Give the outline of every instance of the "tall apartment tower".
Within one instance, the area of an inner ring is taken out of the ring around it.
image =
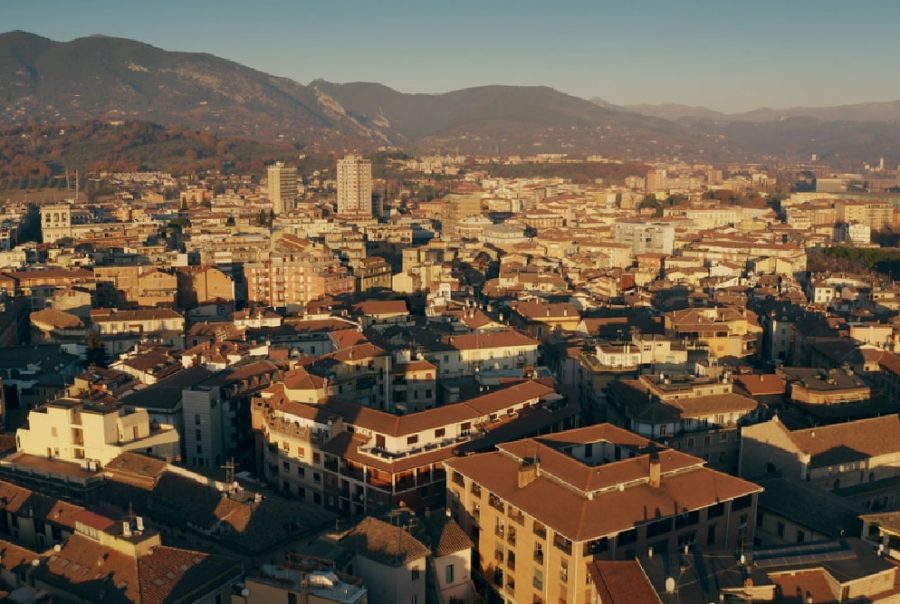
[[[280,214],[294,209],[295,199],[298,191],[297,184],[297,168],[285,166],[283,162],[277,162],[269,166],[267,174],[268,182],[268,195],[269,199],[273,205],[273,210],[275,214]]]
[[[355,155],[349,155],[338,161],[337,167],[337,209],[339,214],[355,214],[372,215],[372,168],[371,161]]]

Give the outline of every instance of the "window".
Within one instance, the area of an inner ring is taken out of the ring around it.
[[[445,567],[445,582],[448,586],[454,582],[454,575],[455,569],[453,564],[450,564]]]
[[[196,425],[200,425],[201,423],[201,418],[199,414],[195,414],[194,419],[195,426]]]
[[[313,479],[315,482],[319,482],[321,481],[321,477],[320,473],[316,472],[315,471],[313,475]]]
[[[672,529],[672,520],[671,517],[653,522],[647,525],[646,532],[648,538],[655,537],[670,532]]]
[[[420,569],[417,567],[413,567],[411,570],[411,577],[414,581],[419,579],[420,575]]]
[[[637,540],[637,529],[630,529],[630,530],[619,533],[617,537],[617,546],[627,545],[633,543]]]
[[[283,471],[284,470],[288,472],[290,471],[290,466],[289,462],[285,461],[282,464]]]
[[[197,444],[196,446],[196,450],[197,454],[202,454],[202,446],[201,444]]]
[[[567,584],[568,578],[568,561],[564,559],[560,559],[560,581]]]
[[[716,541],[716,524],[712,524],[708,526],[707,533],[707,545],[714,545]]]
[[[725,507],[724,502],[721,502],[707,508],[707,518],[714,518],[722,516],[724,513],[724,509]]]
[[[747,495],[737,498],[732,501],[732,511],[744,509],[751,506],[752,500],[752,495]]]
[[[409,436],[407,439],[407,445],[413,445],[417,443],[418,441],[418,435],[412,435],[414,436]]]
[[[440,438],[444,437],[446,432],[445,428],[438,428],[440,429],[436,429],[434,434],[436,438]]]
[[[298,466],[297,468],[297,472],[298,476],[304,477],[305,475],[305,468],[301,466]]]
[[[778,537],[783,537],[785,532],[785,525],[784,523],[779,521],[777,524],[776,528],[776,532]]]
[[[536,589],[543,590],[543,573],[541,569],[535,568],[533,575],[533,584]]]
[[[200,441],[202,440],[202,432],[200,429],[196,429],[198,430],[195,430],[195,440]]]
[[[585,458],[591,458],[593,454],[593,443],[588,443],[584,445],[584,454]]]
[[[801,530],[797,530],[797,542],[798,544],[806,542],[805,541],[805,532]]]

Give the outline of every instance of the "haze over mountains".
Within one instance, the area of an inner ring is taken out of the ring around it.
[[[547,87],[486,86],[436,94],[406,94],[377,83],[336,84],[320,79],[305,85],[204,53],[169,52],[140,42],[97,35],[60,43],[24,31],[0,34],[0,122],[7,126],[38,120],[51,123],[135,119],[188,126],[216,133],[296,143],[305,148],[367,150],[387,146],[421,152],[438,150],[477,153],[527,153],[545,152],[604,153],[619,157],[650,159],[673,155],[714,160],[757,158],[799,159],[813,153],[840,161],[900,160],[900,101],[824,108],[763,109],[733,116],[707,109],[670,104],[621,106],[578,98]]]
[[[703,107],[672,103],[649,104],[613,105],[600,98],[596,97],[590,100],[599,106],[622,110],[669,120],[693,122],[697,120],[762,122],[779,121],[791,118],[811,118],[823,121],[874,121],[893,122],[900,121],[900,101],[875,102],[851,104],[825,107],[792,107],[783,109],[761,108],[746,112],[726,113]]]

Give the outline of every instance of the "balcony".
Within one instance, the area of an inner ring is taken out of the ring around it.
[[[340,470],[340,475],[348,477],[360,481],[364,480],[364,472],[362,468],[353,465],[345,464]],[[325,468],[328,468],[328,460],[326,460]]]
[[[534,535],[542,539],[546,540],[547,535],[546,531],[546,527],[542,524],[536,521],[535,520],[533,527],[533,531]]]
[[[508,513],[509,518],[514,521],[521,526],[524,526],[524,515],[521,511],[510,506]]]
[[[503,501],[499,497],[494,494],[489,494],[489,505],[502,513],[505,513],[505,507]]]
[[[543,549],[538,548],[534,550],[533,560],[538,564],[543,565],[544,561],[544,554]]]
[[[571,556],[572,550],[572,542],[559,534],[555,534],[553,542],[554,546],[561,551]]]
[[[517,539],[516,530],[514,526],[509,526],[507,534],[507,541],[511,546],[515,546]]]

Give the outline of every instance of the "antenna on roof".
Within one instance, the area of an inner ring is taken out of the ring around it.
[[[225,471],[225,483],[230,486],[235,482],[235,467],[234,458],[230,458],[222,467]]]

